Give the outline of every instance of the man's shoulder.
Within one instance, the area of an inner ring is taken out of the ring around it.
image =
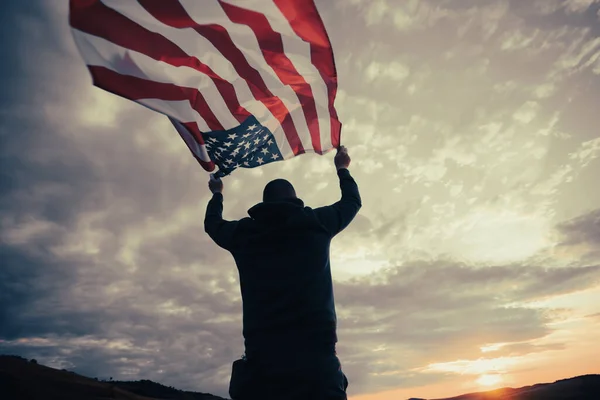
[[[243,226],[246,225],[251,224],[255,222],[253,218],[247,216],[242,218],[237,221],[239,225]]]

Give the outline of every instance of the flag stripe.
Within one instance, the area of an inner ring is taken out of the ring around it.
[[[201,93],[195,89],[191,88],[180,87],[172,84],[162,83],[152,81],[128,75],[123,75],[104,67],[96,66],[88,66],[92,76],[94,84],[110,92],[132,100],[150,99],[175,100],[188,100],[193,109],[197,110],[206,122],[211,130],[223,130],[223,128],[209,107]]]
[[[281,35],[273,30],[264,14],[229,4],[220,0],[219,3],[230,20],[235,23],[248,26],[255,34],[261,51],[268,65],[272,68],[283,84],[292,87],[302,107],[310,134],[313,149],[316,153],[321,154],[321,148],[320,131],[314,97],[311,87],[306,81],[303,76],[299,74],[295,67],[284,51]]]
[[[100,37],[95,36],[73,29],[72,31],[75,42],[85,55],[87,64],[91,66],[102,66],[125,75],[129,75],[161,83],[170,83],[181,87],[198,88],[221,124],[226,128],[233,128],[239,124],[227,109],[225,101],[219,94],[213,82],[208,76],[188,67],[175,67],[167,63],[155,60],[143,54],[119,46]],[[165,113],[182,121],[199,121],[205,131],[210,130],[197,111],[192,109],[189,102],[185,102],[185,108],[194,111],[185,113],[186,117],[183,119],[171,113]],[[183,104],[179,105],[178,110],[182,109]]]
[[[291,119],[297,131],[302,149],[299,155],[312,148],[310,135],[305,118],[299,105],[296,94],[290,87],[283,85],[274,72],[266,62],[260,50],[258,42],[252,30],[246,26],[232,23],[217,2],[212,2],[210,8],[204,3],[193,0],[179,0],[195,23],[205,25],[218,25],[225,28],[234,46],[241,51],[243,56],[251,67],[255,69],[263,80],[269,91],[277,97],[272,101],[280,100],[290,113]],[[291,151],[290,144],[283,143],[286,147],[285,152]]]
[[[163,0],[139,0],[140,4],[155,18],[166,25],[181,29],[186,28],[192,28],[200,35],[207,39],[232,64],[239,76],[245,80],[255,98],[264,104],[279,121],[295,156],[305,152],[304,148],[299,138],[298,132],[288,109],[281,99],[271,92],[257,70],[251,67],[241,51],[236,47],[227,31],[222,26],[215,24],[205,25],[196,23],[189,15],[179,2]]]
[[[330,114],[328,106],[328,89],[320,73],[311,61],[311,53],[310,44],[300,39],[292,29],[288,21],[284,16],[276,5],[272,1],[252,0],[245,0],[238,5],[261,13],[266,17],[271,28],[279,34],[283,42],[283,47],[286,55],[306,81],[311,86],[317,111],[320,134],[321,147],[324,149],[332,149]]]
[[[201,135],[196,124],[192,122],[186,123],[182,123],[173,118],[169,117],[169,119],[186,144],[193,155],[203,168],[209,172],[215,170],[215,165],[209,158],[204,145],[200,145],[197,138]]]
[[[195,123],[201,133],[210,131],[209,127],[194,108],[193,110],[188,100],[176,101],[169,101],[161,99],[151,98],[147,98],[145,99],[139,99],[134,101],[146,107],[179,121],[189,121]],[[198,143],[202,144],[203,142],[201,138]]]
[[[273,0],[282,13],[289,22],[295,33],[303,40],[310,43],[311,51],[311,61],[319,71],[328,88],[328,106],[331,117],[330,119],[331,127],[331,140],[334,147],[338,147],[340,142],[341,126],[334,106],[334,102],[337,90],[337,75],[330,41],[321,18],[316,7],[313,0]]]
[[[73,28],[89,34],[101,37],[120,46],[146,55],[156,60],[163,61],[177,67],[186,66],[194,69],[210,77],[222,97],[229,100],[226,104],[232,114],[240,124],[251,114],[239,104],[234,87],[198,59],[187,54],[179,47],[160,34],[150,31],[123,15],[99,1],[71,0],[70,22]]]
[[[70,21],[76,44],[88,67],[95,85],[167,116],[198,162],[208,171],[218,166],[220,177],[241,166],[250,168],[309,152],[323,154],[339,143],[340,125],[333,105],[337,86],[337,80],[330,42],[313,0],[222,0],[207,2],[192,0],[70,0]]]
[[[211,43],[191,29],[175,29],[160,22],[150,14],[136,1],[104,0],[107,5],[147,29],[162,35],[188,54],[195,56],[202,57],[204,63],[213,71],[218,70],[221,77],[231,83],[245,108],[249,110],[265,126],[273,133],[284,158],[290,158],[295,156],[285,135],[280,122],[262,102],[256,100],[249,88],[250,83],[241,78],[237,73],[230,61],[223,57]]]

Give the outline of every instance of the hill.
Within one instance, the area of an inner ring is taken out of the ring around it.
[[[17,356],[0,356],[0,399],[9,400],[124,400],[226,400],[210,394],[178,390],[149,380],[133,381],[100,381],[65,370],[60,370],[41,365]],[[434,400],[600,400],[600,375],[586,375],[557,381],[553,383],[538,384],[519,388],[505,388],[484,392],[472,393],[454,397]],[[411,400],[425,400],[415,398]]]
[[[561,380],[551,383],[538,384],[519,388],[503,388],[490,391],[467,394],[449,398],[437,399],[430,400],[600,400],[600,375],[595,374],[593,375],[587,375]]]
[[[123,400],[224,400],[224,398],[208,394],[178,390],[147,380],[129,382],[113,381],[100,381],[68,371],[55,369],[32,362],[17,356],[0,356],[0,400],[98,400],[102,399]]]

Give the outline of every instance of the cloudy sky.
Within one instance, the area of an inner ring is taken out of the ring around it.
[[[333,44],[339,77],[337,108],[343,127],[342,139],[353,159],[351,170],[361,188],[364,206],[353,224],[332,242],[332,263],[339,320],[339,355],[350,381],[350,399],[380,400],[419,396],[446,396],[498,386],[517,386],[597,372],[600,347],[594,334],[600,327],[600,38],[600,2],[592,0],[318,0],[318,4]],[[206,173],[200,168],[166,118],[94,87],[69,32],[66,1],[10,1],[2,2],[1,18],[0,171],[0,353],[18,354],[94,377],[122,379],[150,379],[180,388],[226,395],[231,362],[243,352],[240,296],[236,269],[230,255],[209,241],[201,225],[209,195]],[[225,217],[240,218],[259,200],[263,185],[277,176],[291,180],[308,206],[320,206],[336,201],[339,195],[332,153],[322,156],[310,154],[251,170],[239,170],[225,180]]]

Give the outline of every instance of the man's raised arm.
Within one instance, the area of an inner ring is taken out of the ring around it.
[[[348,170],[349,165],[351,160],[345,147],[341,145],[336,155],[334,161],[340,181],[341,195],[341,199],[332,205],[318,208],[314,210],[318,218],[324,227],[328,230],[332,237],[336,235],[348,226],[360,209],[362,205],[360,196],[358,186]]]
[[[208,185],[213,195],[207,206],[207,208],[204,223],[206,233],[211,237],[216,244],[223,248],[228,250],[230,248],[234,232],[237,226],[237,221],[227,221],[222,218],[223,206],[223,184],[220,178],[214,178],[211,174],[211,178]]]

